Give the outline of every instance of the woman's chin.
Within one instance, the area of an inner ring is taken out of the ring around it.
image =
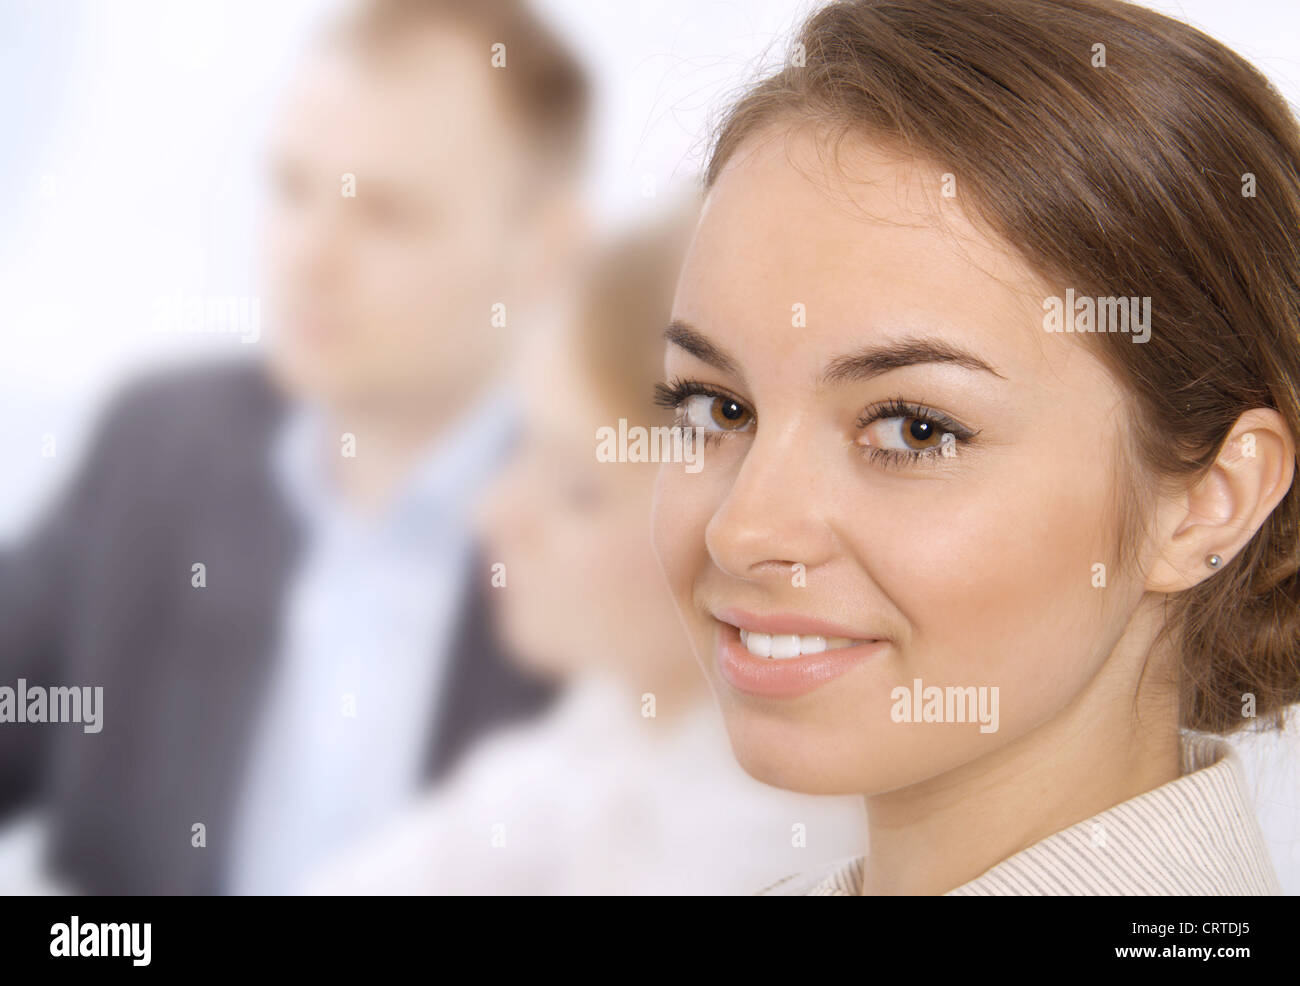
[[[811,748],[796,735],[790,736],[785,740],[773,735],[770,727],[756,727],[728,716],[726,724],[733,754],[738,764],[754,779],[771,786],[802,794],[819,795],[863,794],[862,781],[870,779],[843,776],[836,763],[826,757],[826,752]]]

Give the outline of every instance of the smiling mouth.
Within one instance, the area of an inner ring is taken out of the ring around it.
[[[713,614],[716,631],[714,658],[719,674],[733,688],[742,693],[763,698],[792,699],[811,691],[865,663],[877,663],[890,645],[890,639],[878,636],[851,637],[846,634],[862,631],[858,627],[797,613],[759,613],[727,606]]]
[[[873,641],[869,639],[857,639],[816,635],[770,634],[738,628],[740,640],[750,654],[757,657],[778,660],[786,660],[812,654],[858,646]]]

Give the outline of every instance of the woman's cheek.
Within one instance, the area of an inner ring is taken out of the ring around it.
[[[1031,723],[1051,713],[1080,690],[1094,672],[1101,656],[1084,649],[1111,618],[1104,589],[1092,586],[1092,564],[1104,557],[1105,520],[1088,482],[1075,487],[1022,485],[1014,496],[969,499],[962,509],[948,513],[948,523],[908,542],[893,537],[881,553],[895,562],[881,564],[882,587],[908,623],[911,648],[909,671],[935,685],[999,686],[1003,703],[1003,727]]]

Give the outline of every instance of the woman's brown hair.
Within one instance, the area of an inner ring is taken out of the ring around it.
[[[709,188],[742,143],[769,124],[812,121],[834,135],[857,134],[899,145],[954,176],[967,213],[1020,252],[1042,275],[1099,297],[1151,297],[1150,339],[1137,345],[1130,335],[1099,331],[1085,337],[1126,387],[1131,411],[1128,455],[1141,477],[1185,480],[1208,472],[1240,414],[1254,407],[1274,408],[1300,438],[1300,133],[1285,101],[1254,66],[1194,28],[1140,7],[1111,0],[847,0],[821,8],[805,22],[786,66],[748,91],[727,113],[716,136],[704,180]],[[1227,734],[1252,721],[1242,712],[1252,695],[1257,724],[1281,726],[1285,707],[1300,700],[1300,497],[1293,485],[1246,546],[1216,573],[1168,599],[1160,640],[1173,640],[1178,654],[1183,727]],[[1136,481],[1121,493],[1120,552],[1131,557],[1153,486]]]

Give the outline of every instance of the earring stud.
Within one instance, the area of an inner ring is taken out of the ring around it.
[[[1222,562],[1221,556],[1213,554],[1208,556],[1206,560],[1210,568],[1218,568]]]

